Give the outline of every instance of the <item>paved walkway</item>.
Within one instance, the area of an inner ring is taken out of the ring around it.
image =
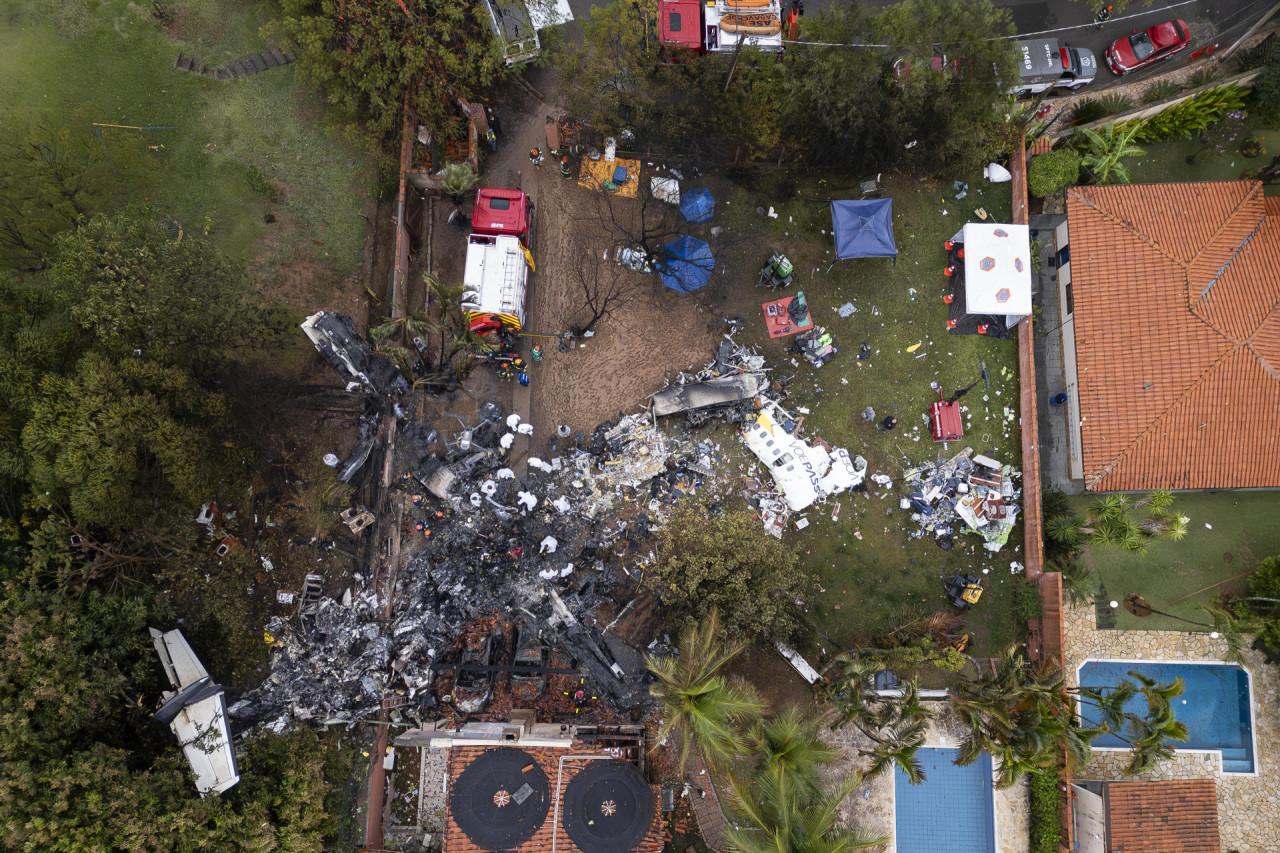
[[[720,797],[698,753],[694,750],[690,755],[686,771],[686,777],[692,788],[689,795],[689,801],[697,819],[700,834],[709,848],[714,851],[722,851],[726,849],[725,840],[726,821],[720,801]]]
[[[1048,401],[1053,395],[1063,391],[1063,354],[1060,340],[1061,310],[1056,266],[1049,266],[1053,255],[1053,235],[1049,223],[1057,217],[1039,215],[1031,218],[1030,225],[1033,230],[1039,229],[1038,240],[1041,258],[1037,282],[1036,302],[1042,313],[1035,326],[1036,391],[1042,488],[1053,487],[1068,494],[1080,494],[1083,490],[1083,482],[1070,480],[1067,411],[1066,407],[1050,407]]]
[[[1161,761],[1152,770],[1132,778],[1147,780],[1215,778],[1217,787],[1219,828],[1222,849],[1248,853],[1280,850],[1280,667],[1267,665],[1260,654],[1246,648],[1243,661],[1252,678],[1253,712],[1257,775],[1221,774],[1219,754],[1178,753],[1171,761]],[[1098,658],[1182,661],[1226,661],[1226,641],[1198,632],[1097,630],[1093,608],[1088,607],[1066,608],[1066,635],[1065,664],[1069,683],[1075,683],[1075,672],[1084,660]],[[1096,752],[1090,763],[1073,774],[1077,780],[1107,780],[1124,778],[1122,771],[1127,753]]]

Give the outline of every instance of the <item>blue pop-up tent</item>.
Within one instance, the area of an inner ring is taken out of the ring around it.
[[[708,188],[696,188],[683,193],[679,209],[681,213],[688,222],[696,224],[709,220],[713,216],[715,205],[715,200]]]
[[[709,281],[715,262],[709,245],[704,241],[685,235],[665,244],[663,255],[657,264],[663,284],[667,287],[682,293],[690,293],[704,287]]]
[[[897,251],[893,235],[891,198],[868,200],[841,200],[832,202],[833,230],[837,259],[876,257],[893,257],[896,265]]]

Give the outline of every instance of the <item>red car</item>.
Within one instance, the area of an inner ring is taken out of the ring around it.
[[[1106,49],[1104,56],[1111,71],[1119,76],[1169,57],[1185,49],[1189,43],[1189,35],[1185,22],[1179,18],[1154,25],[1143,31],[1135,31],[1129,36],[1116,41]]]

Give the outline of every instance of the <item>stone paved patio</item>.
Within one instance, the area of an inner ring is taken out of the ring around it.
[[[889,837],[889,842],[881,849],[886,853],[897,853],[893,838],[895,830],[894,787],[895,771],[890,769],[876,776],[865,779],[841,807],[840,816],[843,822],[857,825],[872,833]],[[1010,789],[994,791],[997,853],[1026,853],[1029,848],[1029,805],[1028,782],[1024,779]],[[854,771],[862,772],[869,763],[858,751],[869,746],[869,742],[854,726],[846,726],[836,731],[826,730],[824,740],[840,749],[843,758],[832,767],[829,781],[841,781]],[[928,702],[929,707],[938,715],[931,721],[926,745],[930,747],[956,747],[962,734],[943,702]]]
[[[1256,777],[1221,773],[1218,754],[1182,753],[1135,778],[1150,780],[1181,778],[1216,778],[1221,850],[1254,853],[1280,850],[1280,668],[1266,665],[1260,654],[1246,648],[1243,663],[1251,674],[1254,700],[1253,719],[1256,744]],[[1090,607],[1066,607],[1065,612],[1065,664],[1069,679],[1073,681],[1078,665],[1088,658],[1102,658],[1213,662],[1226,662],[1226,642],[1203,633],[1167,631],[1120,631],[1096,629],[1094,609]],[[1126,753],[1096,752],[1091,762],[1074,775],[1081,780],[1122,779]]]

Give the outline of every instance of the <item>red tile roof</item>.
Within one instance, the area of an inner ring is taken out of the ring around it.
[[[1111,782],[1107,789],[1107,817],[1110,849],[1127,853],[1220,853],[1216,787],[1214,779],[1198,779],[1149,782]]]
[[[1280,204],[1263,196],[1260,182],[1228,182],[1071,188],[1067,200],[1085,486],[1090,491],[1280,487]]]
[[[589,744],[575,742],[570,748],[523,747],[518,743],[509,744],[531,754],[552,786],[551,807],[543,824],[529,840],[510,849],[508,853],[551,853],[554,844],[555,853],[581,853],[563,827],[556,828],[556,804],[568,784],[577,774],[590,765],[590,761],[581,760],[581,756],[597,755],[604,751]],[[446,786],[446,806],[443,853],[489,853],[489,848],[477,847],[456,823],[452,813],[452,799]],[[661,799],[659,786],[652,786],[653,812],[648,831],[642,842],[630,851],[617,851],[617,853],[662,853],[665,831],[660,813]],[[453,782],[479,755],[496,747],[484,746],[455,746],[450,748],[447,760],[447,782]],[[562,818],[565,810],[561,807],[559,811]]]

